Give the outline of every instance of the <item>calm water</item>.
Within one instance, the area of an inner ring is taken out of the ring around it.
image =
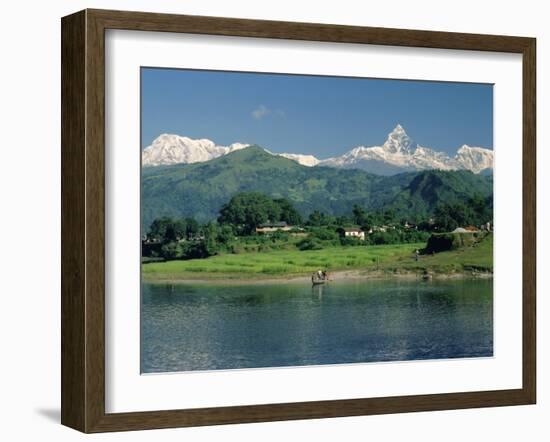
[[[176,285],[142,284],[142,309],[141,367],[143,373],[160,372],[348,363],[493,356],[493,313],[492,280],[470,280],[431,282],[403,281],[358,281],[334,282],[329,286],[312,286],[307,283],[290,283],[230,286],[188,284]]]

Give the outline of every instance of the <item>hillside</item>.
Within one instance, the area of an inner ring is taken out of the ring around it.
[[[441,171],[423,171],[415,174],[407,185],[399,191],[389,203],[389,206],[394,208],[399,212],[407,214],[412,218],[431,213],[438,203],[443,202],[465,201],[473,195],[478,194],[484,196],[489,207],[493,205],[492,184],[492,175],[484,176],[474,175],[470,172],[464,171],[445,172]]]
[[[369,210],[394,208],[399,214],[424,216],[431,213],[439,201],[463,201],[477,193],[491,199],[493,178],[464,171],[449,172],[437,171],[409,172],[391,176],[380,176],[356,169],[341,169],[326,167],[307,167],[281,156],[274,156],[257,146],[251,146],[202,163],[142,168],[142,228],[146,229],[153,219],[162,216],[191,216],[202,222],[216,218],[219,210],[235,193],[246,191],[260,191],[274,198],[287,197],[304,216],[316,210],[335,215],[348,214],[355,203]]]

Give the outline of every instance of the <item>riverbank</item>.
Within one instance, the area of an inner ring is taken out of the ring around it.
[[[440,278],[492,277],[493,268],[492,235],[474,246],[430,255],[421,255],[417,261],[414,252],[423,248],[425,244],[407,244],[372,246],[336,247],[319,250],[301,251],[276,251],[252,253],[219,255],[211,258],[146,264],[142,266],[142,277],[144,282],[173,283],[187,281],[202,282],[237,283],[278,282],[282,281],[297,282],[309,280],[312,273],[320,269],[328,269],[333,280],[364,278],[418,278],[426,271],[434,278]]]
[[[283,275],[276,277],[265,277],[233,278],[229,275],[216,274],[209,277],[197,278],[197,275],[190,274],[188,275],[176,276],[165,279],[143,279],[143,282],[157,284],[179,284],[183,283],[204,284],[242,285],[269,284],[277,284],[281,283],[290,284],[309,284],[311,281],[311,275]],[[336,271],[330,273],[330,278],[329,283],[337,283],[343,281],[378,280],[393,279],[410,280],[423,280],[423,273],[410,271],[395,272],[379,270],[369,270],[360,269],[356,270]],[[493,277],[493,272],[481,272],[463,271],[465,272],[441,273],[430,273],[430,280],[485,279],[489,279]]]

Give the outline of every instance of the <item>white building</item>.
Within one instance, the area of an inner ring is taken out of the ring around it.
[[[361,240],[365,240],[365,233],[362,229],[358,228],[344,228],[344,236],[346,237],[357,238]]]
[[[284,222],[266,223],[260,225],[260,226],[256,227],[256,233],[263,233],[263,234],[276,232],[279,231],[289,231],[293,229],[293,226],[289,225],[286,222],[282,221]]]

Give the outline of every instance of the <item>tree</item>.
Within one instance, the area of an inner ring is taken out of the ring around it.
[[[328,216],[323,213],[316,210],[309,214],[307,224],[310,226],[317,226],[315,227],[323,226],[327,226],[331,224],[334,220],[333,218]]]
[[[184,220],[173,219],[169,217],[163,217],[154,220],[150,227],[148,234],[149,238],[157,240],[166,243],[180,240],[186,236],[186,221]]]
[[[465,226],[471,224],[474,219],[470,208],[462,203],[458,202],[451,203],[438,205],[434,213],[435,222],[439,230],[444,231],[451,231],[461,226]]]
[[[284,198],[276,199],[272,201],[279,206],[280,214],[279,221],[283,221],[290,225],[301,225],[303,221],[301,216],[299,212],[295,209],[291,202]]]
[[[468,206],[474,214],[475,219],[472,219],[472,224],[476,225],[483,224],[492,220],[493,216],[492,209],[492,198],[484,198],[481,194],[476,194],[468,200]]]
[[[180,219],[178,220],[173,220],[166,226],[165,241],[177,241],[186,237],[186,224],[185,220]]]
[[[348,216],[342,215],[343,216],[338,216],[334,219],[332,223],[330,222],[326,224],[328,225],[333,224],[341,227],[346,226],[354,222]]]
[[[355,204],[352,209],[353,219],[354,223],[361,226],[365,224],[367,219],[367,214],[365,210],[359,206]]]
[[[222,207],[218,219],[219,224],[233,224],[241,233],[248,234],[252,233],[259,225],[268,221],[274,222],[280,221],[281,215],[281,207],[270,198],[264,194],[257,192],[244,192],[233,196],[229,202]]]
[[[396,213],[394,209],[388,209],[383,212],[383,221],[387,224],[389,224],[395,221],[396,215]]]
[[[234,228],[230,225],[223,225],[218,228],[217,236],[218,242],[223,243],[221,244],[228,245],[234,239],[235,235]]]
[[[452,207],[447,204],[442,204],[437,206],[434,213],[435,224],[438,230],[445,231],[451,231],[457,228],[458,224],[453,215]]]
[[[203,242],[205,251],[207,256],[211,256],[217,254],[219,247],[217,242],[218,236],[218,228],[216,224],[209,222],[204,227],[204,238]]]
[[[186,227],[186,235],[187,239],[192,239],[196,237],[199,233],[200,231],[200,227],[198,222],[193,218],[187,218],[185,219]]]
[[[163,218],[158,218],[153,221],[149,228],[148,235],[150,239],[155,239],[163,242],[166,235],[167,228],[172,221],[172,219],[168,217],[161,217]]]
[[[163,245],[161,249],[161,255],[164,259],[169,260],[177,259],[182,257],[183,251],[181,245],[177,242],[170,242]]]

